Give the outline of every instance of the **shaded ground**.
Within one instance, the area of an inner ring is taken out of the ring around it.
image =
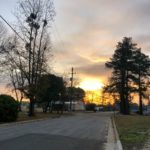
[[[11,140],[7,140],[3,142],[0,142],[1,149],[4,150],[12,150],[12,146],[14,150],[23,150],[32,149],[30,148],[37,150],[45,150],[49,149],[56,150],[93,150],[99,150],[103,149],[103,145],[101,145],[99,141],[93,140],[87,140],[83,139],[73,138],[57,135],[58,136],[54,135],[38,134],[27,134],[29,135],[20,136],[22,137],[15,138]]]
[[[24,150],[28,149],[29,150],[33,149],[40,150],[83,150],[103,150],[104,148],[104,144],[106,143],[107,139],[108,130],[108,126],[110,119],[110,113],[78,113],[77,115],[73,116],[63,117],[55,119],[49,119],[41,121],[15,125],[12,125],[4,127],[0,127],[0,145],[2,150],[8,150],[12,149],[19,150]]]
[[[59,114],[56,112],[51,113],[47,112],[49,113],[37,112],[36,111],[35,116],[29,117],[26,112],[19,112],[19,113],[18,117],[17,122],[20,121],[34,120],[38,119],[49,118],[56,118],[62,116],[67,116],[74,115],[72,113],[68,112],[64,112],[63,114],[59,113]]]
[[[9,123],[7,124],[12,123],[22,122],[29,121],[40,120],[44,119],[48,118],[46,119],[51,118],[58,118],[63,116],[64,117],[71,116],[75,115],[71,112],[63,112],[63,114],[59,113],[58,113],[55,111],[52,113],[47,112],[49,113],[37,112],[36,112],[34,116],[29,117],[27,113],[28,112],[19,112],[17,120],[12,122],[0,122],[0,125],[6,124]]]
[[[122,143],[124,150],[135,150],[142,149],[144,144],[148,141],[150,129],[150,117],[148,116],[141,116],[137,115],[127,116],[119,115],[115,118],[117,126],[119,133],[120,139]]]

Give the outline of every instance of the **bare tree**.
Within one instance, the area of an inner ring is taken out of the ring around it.
[[[16,15],[17,19],[17,33],[19,33],[19,39],[15,38],[8,40],[7,41],[5,45],[4,43],[4,50],[3,48],[5,59],[5,64],[10,67],[9,68],[11,80],[14,87],[14,89],[21,91],[30,101],[29,110],[29,116],[35,115],[34,114],[34,105],[36,101],[36,94],[39,87],[38,86],[38,82],[42,74],[46,72],[48,55],[51,49],[50,40],[48,29],[50,28],[52,22],[55,15],[53,4],[50,0],[23,0],[19,2],[19,7],[18,7]]]
[[[21,103],[24,96],[23,92],[22,88],[23,89],[25,84],[25,80],[21,71],[20,72],[20,68],[22,68],[22,64],[21,57],[20,55],[16,55],[18,54],[19,44],[17,38],[12,36],[12,37],[5,39],[1,44],[1,54],[0,52],[1,58],[1,65],[0,65],[5,75],[5,79],[10,80],[10,83],[6,85],[9,86],[15,94],[16,99],[20,104],[19,110],[20,109],[21,111]]]
[[[6,40],[7,36],[7,29],[1,21],[0,20],[0,79],[1,83],[4,83],[4,78],[3,80],[4,75],[3,68],[3,62],[4,58],[2,57],[1,56],[3,54],[4,46],[3,46]]]
[[[24,52],[25,59],[24,57],[25,63],[19,68],[26,80],[26,88],[24,88],[24,92],[26,96],[30,99],[29,116],[35,115],[34,114],[34,104],[36,100],[36,92],[38,88],[38,84],[39,78],[40,78],[42,73],[46,71],[47,52],[50,51],[50,40],[48,30],[55,14],[53,4],[50,0],[44,0],[46,1],[40,0],[24,0],[19,3],[20,8],[19,8],[17,17],[21,32],[25,42],[25,49],[22,49],[21,52],[19,50],[19,55]]]
[[[23,76],[22,72],[21,72],[18,70],[14,68],[10,68],[9,70],[11,83],[11,88],[13,85],[13,89],[12,92],[14,92],[16,97],[16,99],[19,103],[19,111],[21,111],[22,99],[23,101],[24,96],[24,92],[23,92],[25,84],[25,78]]]
[[[7,31],[6,28],[0,20],[0,45],[2,43],[3,39],[5,39]]]

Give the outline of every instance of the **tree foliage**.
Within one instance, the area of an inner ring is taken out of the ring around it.
[[[123,42],[118,42],[118,44],[116,47],[116,49],[112,57],[106,64],[106,66],[107,68],[112,69],[112,75],[110,79],[109,84],[106,88],[105,90],[111,93],[118,93],[120,98],[120,109],[121,113],[125,114],[129,114],[130,113],[129,109],[130,95],[132,92],[137,92],[137,88],[139,93],[143,93],[146,88],[146,84],[143,88],[139,88],[139,80],[140,82],[142,78],[139,79],[139,65],[141,66],[142,64],[142,67],[140,67],[140,73],[143,73],[143,77],[148,77],[149,75],[149,68],[150,66],[149,61],[149,57],[144,54],[141,53],[139,48],[137,48],[137,44],[136,44],[132,42],[132,38],[125,37],[122,41]]]
[[[85,95],[85,91],[81,88],[77,87],[79,88],[73,87],[67,87],[66,92],[67,98],[68,100],[72,98],[72,100],[79,101],[84,99]]]
[[[51,74],[45,74],[43,75],[42,75],[39,81],[38,88],[39,86],[37,93],[37,97],[38,103],[42,104],[43,106],[44,112],[47,112],[47,108],[50,107],[51,107],[52,110],[53,108],[52,109],[53,106],[52,105],[57,101],[61,101],[63,104],[65,93],[65,84],[62,77],[59,77],[55,75]]]
[[[18,105],[17,101],[14,101],[16,100],[12,97],[8,95],[0,95],[0,122],[6,122],[15,121],[17,119],[18,113]]]
[[[148,56],[141,52],[140,48],[138,51],[137,50],[134,56],[134,69],[133,71],[134,77],[133,81],[137,88],[136,89],[137,94],[138,92],[139,98],[139,112],[142,116],[143,112],[143,100],[141,99],[146,98],[147,98],[146,90],[147,91],[149,87],[149,83],[150,69],[149,71],[150,67],[150,60],[149,56]]]

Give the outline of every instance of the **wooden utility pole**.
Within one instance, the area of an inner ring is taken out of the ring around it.
[[[72,89],[73,85],[73,77],[75,73],[74,72],[74,68],[72,66],[71,71],[71,76],[70,80],[71,82],[71,86],[70,86]]]
[[[70,80],[71,84],[70,86],[71,90],[70,103],[70,111],[72,111],[72,107],[73,93],[73,86],[74,74],[77,74],[74,72],[74,68],[72,66],[71,71],[71,76]]]

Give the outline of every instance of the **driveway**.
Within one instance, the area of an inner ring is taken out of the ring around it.
[[[77,113],[73,116],[61,117],[62,118],[49,119],[21,124],[2,126],[0,128],[0,150],[103,150],[104,148],[105,143],[107,142],[108,128],[110,120],[111,113],[103,112],[100,112],[96,113]]]

